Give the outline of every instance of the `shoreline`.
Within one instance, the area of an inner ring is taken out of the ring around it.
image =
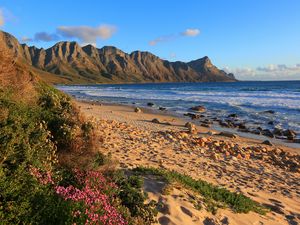
[[[155,117],[155,115],[161,116],[165,116],[171,118],[175,118],[180,121],[182,126],[188,122],[195,124],[199,131],[204,130],[200,133],[203,135],[210,131],[218,133],[223,132],[227,132],[232,133],[238,136],[242,139],[247,143],[251,143],[260,144],[267,140],[271,142],[274,146],[286,148],[290,151],[295,153],[300,154],[300,144],[291,142],[288,142],[281,139],[273,138],[268,137],[263,135],[257,135],[247,132],[242,132],[232,128],[226,128],[216,124],[214,124],[210,127],[204,127],[200,125],[197,121],[192,119],[187,116],[182,115],[178,113],[166,110],[164,111],[154,108],[143,106],[132,104],[126,104],[102,101],[103,100],[93,100],[79,99],[74,97],[72,97],[76,102],[80,102],[93,105],[103,105],[107,107],[113,107],[115,106],[120,107],[124,107],[125,111],[131,110],[132,112],[137,107],[141,109],[145,113],[153,116],[153,120]]]

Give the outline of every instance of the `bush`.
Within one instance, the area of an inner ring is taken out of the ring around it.
[[[0,91],[0,224],[84,224],[88,223],[107,224],[149,224],[153,222],[156,214],[155,206],[153,202],[145,204],[146,196],[142,191],[142,180],[136,176],[127,176],[117,171],[108,171],[105,175],[96,171],[89,171],[71,170],[59,164],[58,157],[58,152],[63,152],[83,150],[91,148],[91,135],[93,128],[92,124],[83,121],[75,107],[71,103],[69,97],[55,89],[41,84],[38,89],[37,102],[29,104],[19,101],[6,91]],[[110,163],[110,157],[99,153],[96,157],[94,168]]]

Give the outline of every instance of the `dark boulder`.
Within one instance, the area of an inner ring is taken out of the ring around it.
[[[274,145],[268,140],[266,140],[262,142],[262,144],[270,146]]]
[[[162,111],[165,111],[167,109],[164,107],[159,107],[158,109]]]
[[[200,117],[200,115],[192,113],[187,113],[183,115],[186,116],[187,116],[194,120],[195,119],[199,119]]]
[[[234,114],[229,114],[228,117],[231,118],[237,118],[238,117],[237,114],[233,113]]]
[[[266,136],[273,138],[274,138],[274,134],[268,129],[264,129],[262,132],[263,135]]]
[[[196,111],[199,112],[205,112],[206,110],[207,109],[203,106],[199,105],[200,106],[195,106],[190,108],[190,110]]]
[[[295,131],[288,129],[284,131],[283,132],[284,137],[285,136],[290,140],[292,140],[296,137],[297,133]]]
[[[283,136],[283,132],[282,129],[276,128],[274,128],[273,133],[274,135]]]
[[[160,124],[160,121],[156,118],[155,118],[150,122]]]
[[[275,114],[275,111],[273,110],[267,110],[265,111],[264,112],[264,113],[273,114]]]

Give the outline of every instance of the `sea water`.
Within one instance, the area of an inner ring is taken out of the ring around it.
[[[234,113],[238,115],[238,119],[245,122],[251,127],[259,126],[265,128],[274,129],[275,127],[294,130],[300,134],[300,81],[270,81],[258,82],[254,82],[234,82],[230,83],[226,82],[200,83],[169,83],[135,84],[114,84],[92,85],[78,85],[58,86],[59,89],[78,98],[89,100],[99,100],[109,102],[124,104],[135,104],[142,107],[147,107],[148,102],[154,103],[156,108],[161,107],[166,107],[169,112],[181,115],[189,111],[189,107],[200,105],[207,107],[206,115],[211,118],[216,117],[222,119],[226,119],[228,115]],[[267,113],[268,109],[276,113]],[[268,124],[271,120],[272,124]]]

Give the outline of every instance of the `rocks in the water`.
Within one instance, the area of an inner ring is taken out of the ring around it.
[[[266,140],[262,142],[262,144],[270,146],[274,146],[273,145],[269,140]]]
[[[231,138],[237,138],[237,135],[229,132],[220,132],[219,135],[222,136],[228,137]]]
[[[194,134],[197,133],[197,129],[195,125],[193,123],[189,122],[188,121],[185,125],[186,128],[188,128],[189,132],[190,133]]]
[[[191,110],[199,112],[205,112],[206,110],[207,109],[203,106],[199,105],[200,106],[195,106],[190,108]]]
[[[158,109],[162,111],[165,111],[167,109],[164,107],[159,107]]]
[[[283,136],[283,131],[282,130],[278,128],[274,128],[273,133],[274,135]]]
[[[261,131],[257,129],[252,130],[250,132],[254,134],[259,135],[261,134]]]
[[[275,114],[275,111],[273,110],[267,110],[265,111],[264,112],[264,113],[273,114]]]
[[[200,119],[200,118],[202,115],[191,113],[187,113],[185,114],[184,115],[184,116],[188,116],[192,119],[194,120],[195,119]]]
[[[274,134],[268,129],[264,129],[263,131],[262,129],[262,133],[265,137],[266,136],[273,138],[274,138]]]
[[[236,125],[239,127],[237,128],[242,129],[247,129],[245,124],[244,123],[240,123]]]
[[[143,111],[139,108],[137,107],[133,110],[137,113],[141,113]]]
[[[220,126],[229,128],[230,127],[229,123],[224,121],[220,121],[219,124]]]
[[[160,124],[160,121],[156,118],[155,118],[150,122]]]
[[[231,114],[229,114],[228,117],[231,118],[237,118],[237,114],[233,113]]]
[[[288,140],[293,140],[296,136],[297,135],[295,131],[288,129],[284,131],[283,130],[283,135],[287,137]]]
[[[150,107],[154,106],[154,103],[150,102],[146,104],[148,105],[146,106],[150,106]]]
[[[201,123],[200,126],[208,128],[210,128],[210,125],[206,123]]]

